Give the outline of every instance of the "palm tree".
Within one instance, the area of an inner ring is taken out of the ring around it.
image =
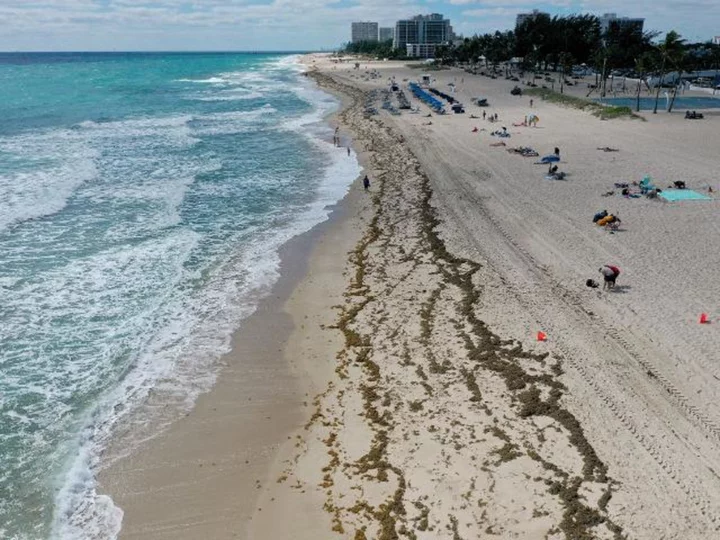
[[[720,81],[718,78],[718,74],[720,70],[720,44],[712,44],[710,51],[711,57],[715,67],[715,74],[713,82],[713,95],[715,95],[717,88],[720,83]]]
[[[636,111],[640,112],[640,99],[643,81],[646,74],[651,70],[655,60],[651,52],[646,52],[635,59],[635,70],[637,73],[639,78],[637,87],[636,102]]]
[[[665,71],[667,63],[673,63],[682,50],[684,45],[684,41],[678,33],[673,30],[667,33],[664,40],[658,45],[658,49],[661,59],[661,63],[659,79],[657,83],[656,93],[653,114],[657,114],[659,95],[666,72]]]
[[[564,82],[567,75],[572,72],[572,67],[574,63],[574,59],[571,54],[566,52],[562,52],[559,56],[559,62],[561,69],[561,73],[560,77],[561,81],[560,94],[564,93]]]
[[[682,75],[684,71],[693,72],[693,59],[687,55],[685,51],[679,51],[677,58],[675,60],[675,66],[678,72],[678,79],[676,82],[670,103],[667,111],[671,113],[673,108],[680,84],[682,81]]]

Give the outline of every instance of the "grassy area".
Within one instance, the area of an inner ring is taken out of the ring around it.
[[[640,119],[644,120],[644,118],[634,113],[630,107],[624,106],[608,106],[591,100],[563,94],[544,88],[531,88],[523,91],[524,95],[539,97],[546,101],[560,105],[571,107],[586,111],[601,119],[628,118]]]
[[[435,63],[430,64],[420,63],[408,63],[407,66],[412,69],[418,69],[428,71],[437,71],[450,69],[448,67]]]

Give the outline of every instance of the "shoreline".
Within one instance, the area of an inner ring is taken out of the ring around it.
[[[530,539],[595,538],[707,538],[716,533],[720,484],[697,473],[698,464],[715,460],[707,409],[694,418],[706,427],[690,427],[693,415],[684,404],[693,399],[682,376],[710,359],[717,339],[683,323],[681,328],[649,284],[668,282],[666,257],[659,265],[642,230],[670,213],[678,230],[655,239],[657,248],[679,255],[704,208],[599,200],[605,182],[620,170],[637,176],[646,167],[655,177],[662,169],[652,150],[670,131],[691,129],[677,117],[650,118],[648,122],[602,121],[579,111],[537,103],[543,123],[539,129],[512,129],[513,144],[560,145],[570,157],[570,182],[537,181],[538,170],[526,160],[493,148],[481,122],[466,115],[379,115],[364,122],[357,142],[370,150],[374,170],[383,176],[375,217],[351,261],[355,266],[338,323],[346,338],[334,381],[322,395],[296,449],[287,455],[275,483],[268,486],[254,517],[250,537],[313,539],[324,529],[329,538],[473,538],[485,535]],[[417,73],[397,63],[369,62],[381,76],[323,65],[321,78],[354,94],[374,91],[377,109],[387,77],[405,80]],[[524,116],[525,102],[509,96],[503,81],[492,82],[451,70],[437,75],[437,87],[470,79],[459,96],[488,95],[505,123]],[[582,283],[599,255],[626,267],[624,294],[588,293]],[[635,227],[613,237],[582,224],[595,204],[610,205],[637,220]],[[691,309],[688,296],[708,287],[708,264],[687,266],[687,283],[671,301]],[[694,137],[696,159],[685,175],[700,190],[712,148]],[[621,155],[598,160],[597,148],[610,141],[620,146]],[[539,329],[553,337],[543,343],[533,339]],[[688,443],[701,450],[702,458],[686,450]],[[663,165],[673,160],[665,143]],[[304,511],[315,517],[315,526],[303,519]],[[714,392],[712,381],[697,391]],[[668,508],[662,517],[647,509]],[[288,523],[271,518],[290,515]]]
[[[349,240],[348,250],[353,246],[353,216],[362,211],[363,194],[357,177],[349,187],[345,196],[331,207],[327,220],[288,241],[280,250],[279,279],[251,316],[245,319],[232,338],[231,351],[220,359],[216,383],[210,391],[200,396],[189,413],[171,423],[162,433],[143,443],[129,455],[116,457],[98,473],[99,492],[109,494],[125,514],[119,538],[196,538],[204,533],[214,537],[233,537],[251,519],[260,486],[264,484],[278,449],[307,419],[309,402],[332,370],[332,366],[309,363],[287,352],[290,347],[306,347],[302,334],[309,316],[329,325],[333,319],[322,319],[340,299],[328,295],[333,279],[341,279],[346,258],[345,251],[333,252]],[[337,110],[322,121],[332,126],[337,125],[337,118],[349,105],[346,95],[333,94],[340,102]],[[124,436],[121,432],[112,441],[105,454],[117,455]],[[315,296],[323,299],[318,307]],[[317,357],[321,353],[305,350]],[[297,293],[304,285],[306,293]],[[318,350],[328,345],[317,344]],[[325,281],[315,280],[319,274]]]
[[[598,538],[607,540],[712,538],[720,529],[720,478],[702,472],[720,470],[716,372],[712,360],[720,341],[710,326],[698,326],[693,312],[717,294],[718,240],[709,213],[719,202],[672,204],[620,197],[600,198],[614,178],[669,178],[682,173],[694,189],[706,189],[715,164],[711,124],[689,125],[676,115],[647,118],[648,122],[602,121],[580,111],[537,102],[540,128],[513,127],[505,146],[561,147],[568,182],[544,181],[545,170],[495,144],[489,125],[467,115],[363,115],[363,107],[372,100],[379,111],[388,77],[407,80],[418,74],[401,63],[368,63],[387,77],[331,65],[323,55],[313,55],[313,78],[327,91],[345,93],[356,101],[338,115],[374,185],[368,199],[355,183],[346,207],[348,219],[330,225],[310,253],[308,270],[283,306],[298,321],[285,346],[289,365],[300,381],[316,381],[289,437],[272,447],[261,482],[233,486],[237,498],[256,488],[233,516],[234,530],[205,522],[212,537],[287,538],[415,539],[496,537],[534,539]],[[506,81],[472,77],[456,69],[433,73],[439,87],[455,82],[459,99],[486,94],[506,125],[527,114],[527,100],[510,97]],[[584,287],[586,276],[608,259],[623,268],[619,288],[610,294]],[[595,227],[589,220],[598,204],[620,212],[626,225],[616,235]],[[620,150],[608,156],[597,151],[611,143]],[[535,340],[538,330],[550,338]]]

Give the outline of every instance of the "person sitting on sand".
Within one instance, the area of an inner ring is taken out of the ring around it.
[[[612,214],[609,214],[604,217],[600,219],[595,223],[600,227],[604,227],[610,224],[620,221],[618,217]]]
[[[620,274],[620,270],[617,266],[609,265],[603,265],[598,271],[604,276],[604,282],[603,289],[612,289],[615,287],[617,278]]]
[[[611,218],[605,225],[605,228],[612,234],[617,231],[618,231],[621,224],[622,223],[620,219],[617,215],[608,216]]]
[[[566,173],[559,171],[558,172],[558,167],[556,164],[555,166],[551,166],[546,177],[548,179],[558,180],[562,180],[566,177]]]
[[[685,181],[684,181],[678,180],[680,181],[674,181],[673,184],[676,189],[686,189],[686,185]]]

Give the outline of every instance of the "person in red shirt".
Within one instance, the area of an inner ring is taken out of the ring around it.
[[[617,266],[609,265],[603,265],[598,271],[604,276],[604,282],[603,289],[612,289],[615,287],[617,278],[620,274],[620,270]]]

